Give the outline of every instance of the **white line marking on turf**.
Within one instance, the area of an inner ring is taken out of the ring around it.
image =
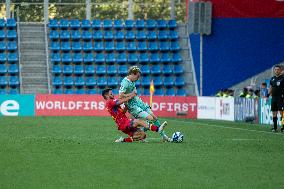
[[[235,138],[237,139],[231,139],[234,141],[259,141],[261,139],[239,139]]]
[[[284,134],[280,133],[276,133],[265,131],[255,130],[251,129],[239,128],[233,127],[229,127],[218,125],[213,124],[201,123],[190,121],[177,120],[175,119],[169,119],[172,121],[187,123],[192,123],[205,126],[220,128],[231,129],[246,131],[254,132],[263,133],[271,134],[276,135],[280,135],[284,136]]]

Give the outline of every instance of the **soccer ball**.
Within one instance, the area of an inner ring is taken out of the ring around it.
[[[176,132],[174,133],[173,133],[172,137],[172,141],[177,143],[181,143],[183,140],[183,136],[181,132]]]

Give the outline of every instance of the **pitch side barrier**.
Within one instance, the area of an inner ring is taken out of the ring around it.
[[[154,96],[153,99],[152,110],[157,116],[164,117],[186,118],[197,119],[210,119],[234,121],[246,121],[265,124],[269,124],[272,123],[272,116],[270,110],[270,99],[263,99],[229,98],[207,97],[199,97],[191,96],[187,97],[175,96]],[[0,95],[0,115],[3,116],[109,116],[105,109],[105,102],[101,95],[53,95],[40,94],[36,95]],[[149,96],[141,96],[142,100],[149,103]]]

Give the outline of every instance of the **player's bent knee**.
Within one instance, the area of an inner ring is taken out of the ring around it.
[[[145,118],[149,121],[153,121],[154,120],[153,116],[149,115]]]

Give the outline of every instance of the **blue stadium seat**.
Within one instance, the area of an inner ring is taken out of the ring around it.
[[[150,84],[151,80],[149,76],[146,76],[142,77],[141,81],[141,85],[144,87],[146,87],[150,86]]]
[[[182,58],[180,54],[176,52],[172,54],[172,61],[173,63],[177,63],[182,61]]]
[[[126,43],[122,41],[118,41],[117,43],[116,41],[116,51],[120,52],[125,50],[126,49],[125,44]]]
[[[14,86],[15,87],[10,87],[10,88],[8,92],[10,95],[15,95],[20,93],[19,90],[19,88]]]
[[[140,51],[146,51],[148,49],[147,46],[146,41],[139,41],[138,44],[137,50]]]
[[[137,90],[137,94],[139,95],[143,94],[141,93],[141,89],[142,88],[138,87],[135,89]]]
[[[164,65],[163,68],[163,73],[164,75],[168,75],[172,74],[173,70],[171,69],[173,69],[171,65]]]
[[[66,87],[72,87],[74,83],[73,78],[72,76],[65,76],[63,80],[63,85]]]
[[[163,81],[161,76],[157,76],[153,77],[154,86],[157,87],[155,86],[160,87],[163,85]]]
[[[83,87],[85,85],[85,81],[83,77],[79,76],[75,77],[74,81],[74,85],[77,87]]]
[[[50,20],[49,21],[49,28],[53,29],[57,29],[59,27],[58,22],[58,20],[56,19],[52,19]],[[0,23],[0,25],[1,25],[1,24]]]
[[[169,20],[168,23],[168,28],[171,29],[175,29],[177,26],[176,20]]]
[[[93,32],[93,39],[99,41],[101,41],[103,38],[103,34],[101,30],[97,30]]]
[[[17,34],[16,30],[8,30],[7,34],[7,38],[10,40],[13,40],[17,38]]]
[[[74,68],[74,74],[78,76],[81,75],[83,75],[84,71],[84,67],[81,65],[75,65]]]
[[[151,51],[157,51],[158,50],[158,46],[157,42],[153,41],[154,42],[150,41],[152,42],[148,42],[148,50]]]
[[[84,53],[85,52],[89,52],[93,50],[93,46],[92,41],[84,41],[83,46]]]
[[[60,29],[68,29],[69,27],[69,21],[65,19],[61,19],[59,25]]]
[[[115,95],[118,95],[119,94],[119,90],[115,88],[116,89],[112,89],[112,93]]]
[[[5,20],[4,19],[0,19],[0,29],[1,29],[5,28],[6,24]]]
[[[61,65],[53,65],[52,68],[52,73],[56,75],[57,74],[61,74],[62,72],[62,70]]]
[[[186,96],[186,91],[184,89],[180,88],[181,89],[177,89],[176,95],[179,96]]]
[[[0,53],[0,61],[1,63],[5,63],[7,59],[6,57],[6,53]]]
[[[103,28],[106,29],[111,29],[112,27],[112,20],[108,19],[104,20],[103,21]]]
[[[69,40],[70,38],[70,32],[67,30],[61,30],[60,33],[60,39],[63,40]]]
[[[150,95],[150,92],[148,88],[144,88],[143,93],[143,95],[148,96]],[[147,87],[148,87],[148,86],[147,85]]]
[[[8,93],[7,92],[6,88],[0,88],[0,95],[4,95]]]
[[[94,44],[94,50],[97,52],[103,51],[104,50],[104,46],[102,41],[95,41]]]
[[[127,57],[125,53],[123,51],[121,54],[120,52],[117,56],[117,60],[116,58],[118,64],[125,64],[127,61]]]
[[[60,44],[59,42],[55,41],[51,41],[50,44],[50,50],[55,51],[59,51],[61,49]]]
[[[105,62],[105,58],[104,53],[97,53],[95,58],[95,62],[98,64],[104,63]]]
[[[168,77],[164,77],[164,86],[168,88],[175,86],[174,85],[174,78],[170,76],[166,76]]]
[[[81,51],[82,50],[82,46],[81,42],[77,41],[73,41],[72,44],[72,49],[74,52]]]
[[[105,44],[105,51],[114,51],[115,47],[114,46],[114,42],[112,41],[106,41]]]
[[[93,65],[86,65],[85,68],[85,74],[88,75],[94,75],[95,71],[95,66]]]
[[[84,53],[84,63],[93,63],[94,61],[94,57],[92,52],[88,53]]]
[[[160,58],[158,53],[151,53],[150,58],[150,62],[155,63],[159,63],[160,62]]]
[[[18,60],[18,54],[16,53],[8,53],[8,59],[7,57],[8,62],[17,62]]]
[[[128,63],[131,64],[137,64],[138,60],[137,54],[135,53],[128,53]]]
[[[127,65],[122,65],[118,67],[118,74],[121,76],[126,76],[128,72],[128,68]]]
[[[138,79],[135,83],[136,88],[139,88],[141,84],[141,81],[139,80]]]
[[[77,64],[79,63],[79,64],[83,62],[83,57],[81,53],[82,52],[77,52],[79,53],[74,53],[73,56],[73,61],[76,65]]]
[[[80,28],[81,26],[80,21],[76,19],[75,20],[71,20],[70,23],[70,27],[72,30],[76,30]]]
[[[108,77],[107,82],[108,87],[113,87],[118,86],[119,82],[118,84],[118,81],[116,77]]]
[[[174,30],[170,30],[169,33],[169,39],[172,40],[178,40],[179,37],[178,32]]]
[[[82,20],[81,24],[81,28],[84,30],[89,30],[91,28],[91,24],[89,20]]]
[[[130,30],[134,28],[134,21],[132,20],[125,20],[125,28],[126,30]]]
[[[10,76],[9,81],[9,86],[13,86],[11,87],[15,86],[18,86],[20,84],[19,77],[17,76]]]
[[[164,92],[163,88],[155,88],[154,95],[159,96],[164,96]]]
[[[175,82],[175,86],[180,87],[184,86],[185,84],[184,78],[182,76],[178,76],[177,78],[176,76]]]
[[[182,65],[174,65],[173,73],[177,75],[185,73],[184,72],[184,70]]]
[[[96,74],[99,75],[105,75],[107,71],[106,68],[106,66],[104,65],[98,65],[96,70]]]
[[[145,28],[145,24],[144,20],[136,20],[136,29],[141,30],[143,30]]]
[[[49,37],[50,39],[55,40],[59,39],[59,35],[58,31],[54,30],[52,30],[51,32],[50,30]],[[0,36],[1,36],[1,35],[0,34]]]
[[[157,20],[157,28],[160,29],[166,29],[167,27],[167,22],[164,20]]]
[[[7,68],[5,64],[0,64],[0,74],[6,74],[7,72]]]
[[[0,39],[2,40],[6,38],[6,34],[4,30],[0,30]],[[59,36],[59,35],[58,34],[58,36]]]
[[[63,94],[63,91],[61,87],[57,87],[53,88],[53,89],[52,93],[55,94]]]
[[[106,53],[105,61],[108,65],[109,64],[116,62],[115,54],[113,53],[108,53],[107,55]]]
[[[72,75],[73,73],[73,66],[71,65],[64,65],[63,68],[63,74],[66,75]]]
[[[61,86],[63,84],[62,80],[60,76],[53,76],[52,85],[55,86]]]
[[[85,29],[82,33],[82,39],[85,41],[90,41],[92,38],[92,33],[90,31],[86,30]]]
[[[96,90],[94,89],[87,89],[86,94],[92,95],[93,94],[97,94]]]
[[[85,89],[83,88],[76,88],[75,94],[81,95],[79,94],[85,94]]]
[[[153,65],[151,70],[151,74],[156,75],[161,74],[161,70],[162,70],[160,66],[158,65]]]
[[[148,30],[147,36],[148,40],[153,41],[151,40],[156,40],[157,39],[157,35],[155,31],[150,30],[149,32]]]
[[[166,30],[160,30],[158,33],[158,39],[161,40],[167,40],[168,38],[168,31]]]
[[[19,72],[19,68],[18,64],[11,64],[8,68],[8,73],[11,74],[18,74]]]
[[[128,50],[126,51],[136,51],[137,47],[136,46],[136,42],[128,42],[127,45],[126,49]]]
[[[0,49],[1,51],[5,51],[6,49],[6,42],[4,41],[0,41]]]
[[[141,71],[142,75],[149,75],[150,73],[151,68],[150,67],[149,65],[144,65],[141,67]]]
[[[63,53],[62,56],[62,63],[65,64],[70,64],[72,62],[72,58],[70,53]]]
[[[113,33],[111,30],[108,30],[104,31],[104,39],[107,40],[112,40],[114,38]]]
[[[87,77],[85,81],[86,83],[86,87],[91,88],[95,87],[96,83],[96,79],[93,77]]]
[[[139,41],[146,40],[147,37],[145,32],[143,31],[145,30],[138,30],[136,34],[136,39]]]
[[[6,27],[9,28],[16,28],[16,24],[17,26],[16,21],[14,18],[10,18],[8,19],[7,19],[6,23]]]
[[[163,63],[167,63],[171,62],[171,58],[169,53],[167,53],[163,52],[161,55],[160,61]]]
[[[124,39],[124,35],[123,31],[120,30],[116,31],[115,35],[114,36],[114,37],[116,40],[117,41],[125,40]]]
[[[117,66],[115,65],[109,65],[107,68],[107,74],[110,75],[116,75],[117,73]]]
[[[96,20],[98,19],[92,21],[92,28],[96,30],[100,29],[102,24],[101,21],[102,20]]]
[[[180,49],[180,47],[178,41],[172,41],[171,43],[170,50],[173,51],[179,51]]]
[[[71,33],[71,38],[73,41],[77,41],[81,39],[81,34],[79,30],[72,30]]]
[[[9,51],[13,51],[17,50],[17,42],[15,41],[9,41],[7,45],[7,50]]]
[[[175,96],[175,92],[174,88],[169,88],[167,89],[166,90],[165,95],[168,96]]]
[[[132,30],[128,30],[127,32],[126,30],[125,39],[130,41],[135,40],[135,34]]]
[[[149,61],[148,53],[146,52],[144,53],[140,53],[139,58],[139,62],[142,64],[147,64]]]
[[[56,52],[58,53],[51,53],[51,62],[53,63],[57,63],[61,62],[61,58],[60,53]],[[0,62],[1,60],[1,53],[0,55]]]
[[[65,88],[64,90],[64,94],[75,94],[75,91],[71,88]]]
[[[123,28],[123,24],[122,20],[114,20],[114,28],[118,30],[122,29]]]
[[[6,87],[8,84],[7,77],[5,76],[0,76],[0,87]]]
[[[156,21],[151,19],[150,19],[146,21],[147,25],[147,27],[146,25],[147,29],[150,29],[151,30],[156,28]]]
[[[61,42],[61,49],[63,52],[67,52],[71,50],[71,46],[69,41],[67,42],[68,41],[64,42]]]
[[[107,86],[107,79],[104,77],[99,77],[97,81],[97,86],[101,88],[103,88]]]
[[[167,41],[162,41],[161,43],[160,41],[159,50],[164,52],[165,51],[169,51],[169,47],[170,49],[169,44]]]

